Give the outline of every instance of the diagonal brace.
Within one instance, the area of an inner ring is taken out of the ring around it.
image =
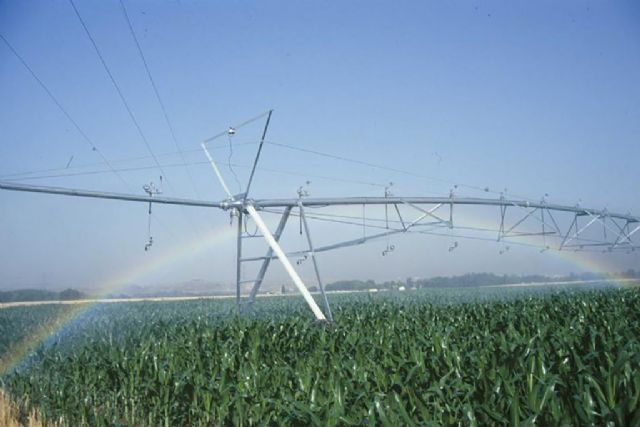
[[[286,271],[289,275],[311,309],[317,320],[326,320],[325,316],[320,309],[311,295],[300,277],[276,240],[256,210],[252,205],[249,204],[245,206],[247,212],[252,218],[263,235],[265,239],[275,254],[281,262]]]
[[[273,250],[270,246],[261,266],[260,270],[251,290],[247,304],[250,307],[254,302],[257,294],[265,276],[266,272],[273,257]],[[282,234],[292,209],[291,207],[287,207],[284,211],[274,235],[275,242],[278,242]]]
[[[443,203],[440,203],[430,209],[424,209],[417,205],[406,201],[402,203],[404,203],[410,206],[419,211],[425,213],[419,219],[414,221],[408,226],[404,229],[407,229],[416,224],[420,221],[427,216],[429,216],[435,219],[439,222],[443,223],[447,223],[449,222],[441,218],[433,213],[443,206]]]
[[[572,237],[568,238],[565,235],[565,239],[562,244],[560,248],[564,247],[566,244],[578,238],[580,235],[582,233],[600,218],[596,217],[598,216],[593,216],[591,220],[585,225],[581,228],[577,229],[577,213],[573,220],[572,227],[574,223],[577,231],[575,233]],[[571,229],[570,227],[569,231],[569,233]]]

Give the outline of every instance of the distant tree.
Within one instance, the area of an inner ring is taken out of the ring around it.
[[[5,291],[0,292],[0,302],[13,302],[36,301],[41,301],[54,300],[58,299],[58,293],[53,291],[34,289],[24,289],[20,290]]]
[[[17,290],[0,292],[0,302],[16,302],[39,301],[66,300],[76,300],[86,298],[85,294],[77,290],[71,289],[67,289],[61,292],[56,292],[47,290],[33,289],[23,289],[21,290]]]
[[[285,285],[283,284],[281,287],[281,294],[286,294],[287,292]]]
[[[70,288],[60,292],[59,297],[60,300],[76,300],[83,299],[85,295],[81,292],[77,290],[71,289]]]
[[[538,274],[530,275],[523,275],[483,273],[469,273],[461,275],[444,277],[438,276],[426,279],[414,279],[408,278],[405,282],[397,281],[389,281],[377,283],[372,280],[344,280],[326,284],[325,289],[330,291],[341,290],[351,291],[375,289],[384,290],[393,290],[406,285],[407,288],[460,288],[490,286],[509,284],[528,283],[542,283],[558,281],[596,280],[607,279],[602,273],[593,273],[587,272],[578,274],[574,273],[563,277],[556,276],[552,277]],[[640,271],[629,269],[621,274],[628,278],[640,277]]]
[[[339,281],[328,284],[325,287],[326,290],[331,291],[342,290],[351,291],[362,290],[366,290],[379,287],[374,281],[370,280],[365,282],[357,280],[348,280],[346,281]]]

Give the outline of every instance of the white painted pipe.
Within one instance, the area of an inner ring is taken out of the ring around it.
[[[218,179],[224,190],[231,200],[235,200],[234,199],[221,174],[213,158],[207,149],[205,143],[202,143],[201,146],[203,149]]]
[[[253,206],[247,204],[246,210],[253,219],[261,233],[280,261],[309,306],[318,320],[326,320],[324,315],[288,259],[280,246],[276,241],[268,228]]]

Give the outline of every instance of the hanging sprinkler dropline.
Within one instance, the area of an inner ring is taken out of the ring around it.
[[[386,239],[386,248],[382,252],[382,256],[386,256],[395,250],[395,245],[390,244],[390,234],[387,234]],[[391,191],[391,187],[393,186],[393,182],[390,182],[388,186],[385,187],[384,193],[384,197],[387,198],[394,196]],[[385,227],[388,231],[389,227],[388,205],[386,204],[384,205],[385,213]]]
[[[300,186],[297,190],[298,199],[301,203],[302,197],[309,197],[309,190],[308,188],[312,181],[306,181],[304,185]],[[299,219],[299,235],[301,239],[303,232],[303,220],[304,220],[302,204],[300,203],[298,207],[299,211],[298,215]],[[301,265],[309,258],[309,254],[305,254],[296,260],[296,265]]]
[[[147,242],[144,247],[145,252],[149,251],[153,244],[153,237],[151,232],[152,210],[152,201],[150,200],[148,204],[148,225],[147,229],[148,233],[147,238]],[[156,188],[153,182],[150,183],[143,186],[143,190],[152,198],[157,195],[162,193],[163,176],[160,176],[160,189]]]
[[[448,252],[452,252],[458,248],[459,244],[457,240],[454,240],[453,221],[453,200],[455,196],[455,190],[457,190],[458,185],[454,185],[450,190],[449,195],[451,202],[449,205],[449,219],[448,224],[450,236],[452,242],[448,249]]]

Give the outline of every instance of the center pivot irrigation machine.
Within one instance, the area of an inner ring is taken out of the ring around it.
[[[542,252],[549,250],[598,251],[602,252],[635,251],[638,247],[633,238],[640,229],[640,217],[581,207],[546,203],[546,196],[539,201],[508,199],[503,191],[498,198],[481,198],[459,197],[455,194],[456,186],[444,197],[396,197],[387,186],[383,197],[341,197],[311,198],[301,186],[295,199],[254,199],[249,196],[271,118],[272,110],[259,117],[267,117],[244,192],[232,194],[207,144],[224,135],[234,136],[238,128],[249,122],[238,125],[204,141],[201,146],[227,198],[221,201],[206,201],[160,196],[160,191],[151,184],[143,187],[147,195],[125,194],[29,185],[4,181],[0,182],[0,189],[147,203],[150,213],[153,204],[163,204],[214,208],[229,211],[237,226],[236,299],[238,310],[242,310],[241,285],[248,283],[253,284],[244,308],[249,309],[254,302],[272,259],[278,259],[318,320],[332,320],[332,314],[320,274],[317,257],[318,253],[362,244],[373,239],[387,238],[392,235],[412,233],[453,237],[447,232],[456,229],[469,234],[456,234],[455,238],[462,238],[497,241],[501,243],[500,255],[509,250],[508,244],[534,246]],[[309,220],[326,221],[359,226],[364,230],[373,228],[380,231],[359,238],[317,247],[313,245]],[[458,207],[498,209],[497,224],[492,227],[477,227],[453,220]],[[285,253],[279,242],[289,217],[298,215],[309,249]],[[319,307],[290,260],[295,257],[302,259],[311,258],[325,311]],[[243,257],[243,239],[248,237],[262,237],[268,245],[266,255],[258,257]],[[362,217],[315,212],[308,212],[306,208],[317,210],[341,206],[362,207]],[[243,281],[241,265],[250,262],[261,262],[256,278]],[[265,223],[260,212],[279,214],[279,223],[273,233]],[[370,206],[384,209],[384,218],[366,218],[365,209]],[[249,234],[246,230],[246,216],[253,220],[260,234]],[[381,255],[388,255],[396,248],[388,242]],[[458,240],[451,241],[450,252],[458,248]],[[145,251],[151,247],[153,240],[150,235]],[[355,161],[363,165],[379,167],[371,164]],[[519,239],[528,238],[525,244]]]

